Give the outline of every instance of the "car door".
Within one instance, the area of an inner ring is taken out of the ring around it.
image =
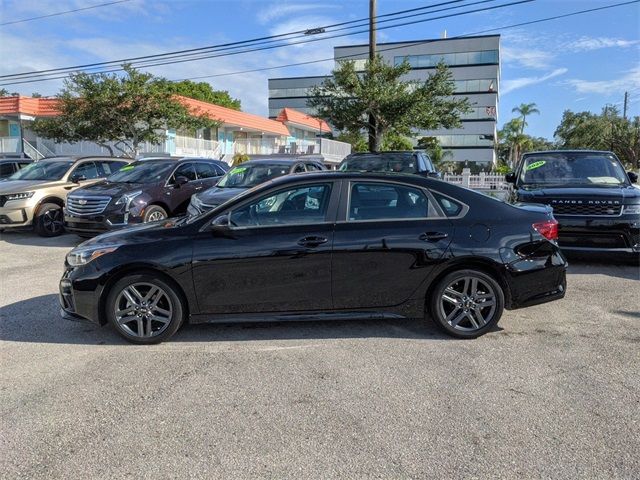
[[[179,214],[184,213],[190,201],[191,196],[195,193],[198,186],[196,171],[193,162],[185,162],[178,166],[165,185],[165,199],[171,211],[169,215]],[[185,177],[188,182],[180,185],[176,182],[176,177]]]
[[[205,190],[215,185],[221,177],[219,171],[214,164],[206,162],[195,162],[195,167],[197,178],[195,190],[197,194],[197,192]]]
[[[408,300],[443,256],[453,236],[453,227],[427,191],[415,185],[396,182],[362,180],[345,182],[339,216],[334,233],[334,248],[332,258],[332,285],[334,308],[344,309],[398,305]]]
[[[68,179],[74,185],[72,185],[66,189],[74,189],[77,187],[82,187],[90,185],[97,182],[101,179],[100,171],[95,161],[80,161],[69,174]]]
[[[339,192],[333,181],[317,181],[291,185],[270,191],[233,207],[230,212],[222,212],[220,216],[228,215],[230,227],[227,235],[220,235],[205,227],[195,238],[193,255],[193,279],[199,307],[202,313],[246,313],[325,310],[332,308],[331,289],[331,251],[333,240],[333,230]]]

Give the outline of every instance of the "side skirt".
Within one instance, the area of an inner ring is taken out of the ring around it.
[[[279,312],[225,314],[205,314],[191,315],[189,321],[190,324],[211,323],[234,323],[257,322],[289,322],[312,321],[355,320],[368,320],[399,319],[408,318],[403,315],[392,313],[365,311],[355,311],[353,312]]]

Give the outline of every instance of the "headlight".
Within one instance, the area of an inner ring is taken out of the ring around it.
[[[75,267],[87,264],[88,263],[105,254],[115,251],[120,245],[92,245],[90,246],[79,246],[68,253],[66,258],[69,265]]]
[[[623,206],[622,214],[640,214],[640,204],[635,204],[637,205],[627,205]]]
[[[7,201],[13,200],[26,199],[30,198],[36,193],[33,191],[29,192],[27,192],[17,193],[5,195]]]
[[[143,193],[142,190],[138,190],[140,191],[136,191],[124,194],[115,204],[118,205],[123,204],[128,208],[132,200]]]

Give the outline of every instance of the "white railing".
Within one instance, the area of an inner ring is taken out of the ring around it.
[[[40,159],[45,157],[46,156],[39,151],[30,143],[25,139],[23,139],[23,151],[25,155],[34,160],[40,160]]]
[[[20,142],[20,137],[0,137],[0,153],[21,153],[19,148]]]
[[[267,155],[272,154],[281,154],[300,155],[309,154],[322,155],[326,161],[333,162],[339,162],[351,152],[351,145],[347,143],[328,139],[310,140],[298,140],[284,144],[276,138],[249,138],[247,139],[235,139],[233,149],[234,153],[257,154]]]
[[[282,149],[279,140],[275,137],[269,137],[267,138],[248,138],[244,139],[240,138],[235,140],[233,144],[233,149],[234,153],[266,155],[278,153],[286,153],[279,151]]]
[[[333,140],[322,138],[319,152],[329,160],[339,162],[351,153],[351,144],[345,142],[341,142]]]
[[[443,179],[447,182],[460,185],[468,188],[482,190],[504,190],[508,189],[509,185],[505,180],[504,175],[500,174],[488,173],[482,172],[476,175],[472,175],[469,169],[464,169],[461,175],[452,174],[444,174]]]
[[[199,156],[213,158],[219,158],[221,153],[221,145],[218,141],[195,138],[176,136],[175,139],[175,154],[179,156]]]

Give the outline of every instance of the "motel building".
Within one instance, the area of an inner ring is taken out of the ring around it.
[[[140,155],[170,155],[184,157],[203,157],[221,159],[230,163],[234,155],[240,153],[251,155],[315,155],[331,166],[337,165],[351,150],[350,144],[320,137],[331,132],[329,125],[320,119],[290,108],[283,109],[275,120],[184,97],[181,100],[194,114],[205,115],[221,123],[219,127],[198,130],[194,132],[167,130],[165,142],[158,144],[143,144],[140,149]],[[57,99],[14,96],[0,98],[0,155],[11,154],[22,155],[35,159],[52,156],[77,155],[110,155],[109,150],[92,142],[62,143],[40,137],[28,128],[36,118],[55,116],[57,112]]]

